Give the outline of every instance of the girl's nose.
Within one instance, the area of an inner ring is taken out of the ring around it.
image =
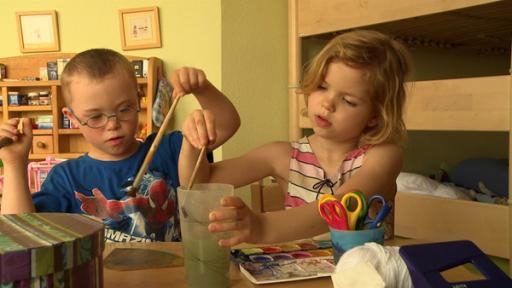
[[[327,111],[325,112],[331,113],[335,111],[335,108],[334,101],[333,97],[327,96],[323,98],[321,103],[321,107]]]

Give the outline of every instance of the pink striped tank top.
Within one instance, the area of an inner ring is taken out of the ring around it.
[[[289,208],[299,206],[317,200],[321,194],[332,194],[362,166],[365,154],[371,147],[371,145],[365,145],[350,152],[342,162],[337,174],[329,180],[311,148],[308,138],[305,137],[295,142],[291,142],[292,149],[290,162],[288,190],[285,201],[285,207]]]

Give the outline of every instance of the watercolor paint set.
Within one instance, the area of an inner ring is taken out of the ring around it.
[[[238,249],[233,249],[231,252],[233,260],[239,263],[240,270],[252,283],[259,284],[292,281],[329,276],[334,272],[335,266],[333,258],[332,246],[331,241],[313,241],[315,242],[290,243],[272,246],[267,246]]]

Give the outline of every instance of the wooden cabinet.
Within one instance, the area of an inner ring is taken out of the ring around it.
[[[42,154],[48,155],[54,153],[53,137],[50,135],[35,135],[33,136],[32,153],[37,155]]]
[[[358,28],[374,29],[387,33],[407,44],[412,52],[415,64],[416,77],[410,86],[405,115],[407,130],[423,133],[430,131],[446,131],[452,133],[467,131],[508,133],[508,156],[512,152],[511,115],[511,78],[510,74],[512,29],[512,2],[495,0],[388,0],[368,1],[346,0],[289,0],[289,100],[290,140],[300,138],[311,125],[305,111],[304,97],[297,93],[304,64],[330,39],[339,33]],[[437,241],[445,241],[464,238],[472,240],[488,254],[511,259],[512,245],[511,229],[512,221],[512,209],[510,205],[502,206],[439,198],[434,200],[417,197],[410,198],[408,193],[403,193],[397,192],[395,232],[402,236]],[[512,181],[509,181],[509,204],[512,204]],[[422,56],[428,60],[417,61]]]
[[[43,119],[48,118],[51,124],[43,127],[44,129],[33,129],[34,134],[32,150],[29,156],[30,159],[43,159],[50,155],[56,158],[75,158],[88,151],[88,145],[78,129],[63,128],[63,116],[61,111],[65,104],[62,97],[61,88],[59,79],[48,81],[0,81],[0,94],[2,98],[1,117],[2,121],[16,117],[26,117]],[[140,94],[141,111],[139,117],[141,134],[148,135],[154,130],[152,119],[152,105],[157,85],[157,70],[162,71],[162,60],[151,56],[148,60],[148,73],[146,78],[137,78]],[[70,58],[75,54],[67,53],[53,53],[51,54],[42,54],[0,58],[0,63],[7,65],[7,75],[9,79],[21,79],[28,76],[39,76],[39,67],[46,67],[47,62],[63,58]],[[50,103],[40,103],[45,105],[28,105],[24,103],[18,103],[24,105],[10,105],[9,96],[10,92],[17,92],[21,94],[49,92],[50,96]],[[144,59],[144,57],[126,56],[130,61]]]

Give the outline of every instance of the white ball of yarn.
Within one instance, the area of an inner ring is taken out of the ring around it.
[[[413,287],[412,282],[407,267],[405,263],[399,254],[399,247],[385,246],[373,242],[353,248],[343,254],[338,263],[335,272],[341,272],[351,268],[363,262],[366,262],[373,266],[379,274],[386,285],[386,287],[399,287],[404,288]]]

